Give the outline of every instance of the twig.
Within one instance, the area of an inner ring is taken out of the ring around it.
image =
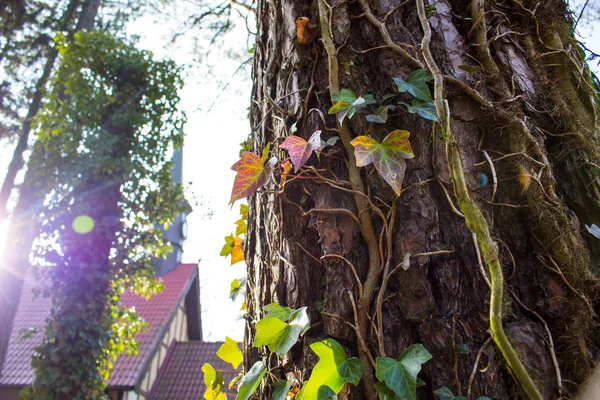
[[[477,259],[479,266],[480,272],[487,285],[490,289],[490,291],[492,287],[489,279],[486,272],[483,264],[479,247],[476,234],[472,232],[472,237],[476,253]]]
[[[371,364],[376,369],[376,364],[362,336],[360,329],[355,329],[359,342],[363,349],[363,352],[367,354]],[[352,306],[354,317],[357,324],[359,323],[359,319],[356,304],[352,292],[348,290],[348,294]]]
[[[455,253],[455,250],[453,249],[451,250],[441,250],[429,252],[419,253],[418,253],[412,256],[414,257],[429,256],[440,255],[451,254]]]
[[[575,31],[580,20],[589,2],[589,0],[586,0],[586,1],[583,6],[579,14],[573,27],[573,31]]]
[[[263,94],[269,104],[274,108],[285,116],[290,117],[290,112],[289,112],[285,110],[277,104],[275,102],[267,93],[265,89],[263,93]]]
[[[340,259],[344,261],[349,265],[357,283],[358,290],[359,294],[359,297],[362,297],[363,289],[362,283],[353,264],[346,258],[343,256],[339,254],[331,253],[332,254],[327,254],[322,256],[321,259],[331,258],[331,257]]]
[[[508,252],[511,259],[512,264],[513,268],[511,275],[508,278],[507,276],[507,281],[513,278],[516,273],[516,262],[511,250],[510,249],[508,245],[502,240],[498,240],[498,242],[502,244],[506,249]]]
[[[538,254],[538,260],[547,268],[552,271],[559,275],[567,287],[577,296],[583,300],[587,307],[589,311],[590,315],[590,319],[593,319],[594,313],[592,306],[587,298],[581,293],[574,288],[567,279],[558,265],[548,253],[548,257],[553,264],[554,268],[550,267],[547,263],[545,263],[542,257]]]
[[[454,360],[453,370],[454,372],[454,381],[456,388],[458,396],[462,396],[462,387],[459,379],[458,370],[458,355],[456,351],[456,316],[452,314],[452,332],[451,337]]]
[[[487,151],[483,150],[482,151],[490,167],[491,172],[493,181],[493,189],[491,198],[491,202],[493,202],[497,191],[497,178],[496,171],[494,167],[494,165]]]
[[[383,19],[383,23],[385,24],[390,16],[401,8],[405,5],[412,0],[405,0],[397,6],[395,7],[387,13]]]
[[[490,337],[488,337],[479,350],[476,357],[475,362],[473,366],[472,372],[469,379],[467,391],[467,398],[471,398],[471,391],[472,383],[475,377],[480,359],[487,346],[488,346],[492,339],[491,335]]]
[[[490,201],[483,199],[482,199],[485,203],[489,204],[489,205],[506,207],[510,208],[519,209],[524,208],[528,208],[531,206],[529,205],[522,205],[506,203],[499,203]]]
[[[414,66],[418,68],[424,68],[424,65],[418,60],[412,56],[405,50],[400,46],[393,41],[390,36],[384,23],[380,22],[372,13],[368,4],[366,0],[358,0],[361,6],[366,17],[372,24],[376,26],[382,36],[384,41],[389,48],[393,51],[401,55],[404,59],[408,61]]]
[[[384,301],[383,297],[387,288],[388,283],[392,275],[394,274],[410,260],[410,253],[406,253],[404,257],[404,262],[397,265],[392,271],[385,275],[380,289],[378,295],[376,303],[376,311],[378,331],[379,333],[378,340],[379,350],[380,356],[384,357],[386,356],[383,338],[383,326],[382,309],[382,305]]]
[[[303,216],[316,213],[326,213],[341,214],[349,216],[360,226],[360,222],[357,216],[349,210],[347,209],[341,208],[317,209],[313,208],[305,212]]]
[[[557,382],[557,386],[559,394],[559,398],[562,397],[562,393],[563,387],[561,373],[559,364],[556,355],[555,351],[554,344],[551,332],[546,322],[538,313],[524,305],[514,292],[510,291],[512,296],[522,308],[529,312],[538,318],[543,325],[546,332],[548,336],[548,346],[555,371]]]
[[[437,179],[445,194],[451,208],[453,212],[462,218],[464,218],[464,214],[461,213],[455,206],[448,192],[448,191],[442,181],[438,177]]]
[[[304,252],[316,262],[321,265],[323,265],[323,263],[309,252],[299,243],[298,242],[294,242],[297,246],[301,248]]]

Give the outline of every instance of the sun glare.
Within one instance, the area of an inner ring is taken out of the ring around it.
[[[6,234],[8,226],[8,220],[0,220],[0,258],[2,255],[4,250],[6,239]]]

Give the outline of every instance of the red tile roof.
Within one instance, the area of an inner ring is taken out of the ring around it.
[[[161,293],[147,300],[127,291],[122,297],[124,307],[135,307],[139,315],[145,319],[150,325],[150,329],[141,333],[137,338],[139,342],[138,356],[121,355],[115,362],[113,372],[108,382],[108,386],[114,388],[133,388],[143,376],[146,369],[156,348],[167,330],[179,304],[183,299],[197,275],[197,264],[182,264],[162,277],[165,288]],[[44,322],[50,313],[51,303],[50,299],[39,297],[34,300],[32,290],[38,284],[32,279],[27,279],[23,287],[20,301],[12,328],[10,340],[3,368],[0,373],[0,386],[22,387],[33,383],[34,373],[30,364],[34,348],[41,343]],[[31,327],[38,328],[30,339],[21,339],[20,331]]]
[[[22,288],[20,302],[14,319],[3,368],[0,373],[0,386],[11,387],[21,387],[29,385],[33,382],[34,376],[34,372],[31,366],[31,360],[34,348],[42,342],[45,322],[50,314],[51,308],[51,299],[40,295],[34,298],[33,289],[41,289],[40,284],[30,275],[25,281]],[[28,338],[23,338],[21,334],[21,330],[28,330],[35,329],[34,333]]]
[[[139,342],[138,356],[121,355],[115,362],[113,371],[108,381],[108,386],[116,388],[135,387],[143,376],[148,364],[149,364],[156,349],[166,332],[179,304],[187,293],[194,279],[197,275],[197,264],[182,264],[162,277],[165,287],[163,291],[149,300],[144,299],[129,292],[123,294],[122,299],[125,307],[135,307],[138,314],[149,323],[150,329],[141,333],[137,338]]]
[[[203,400],[206,387],[204,383],[204,375],[200,368],[207,362],[222,373],[224,383],[228,385],[233,378],[238,375],[239,371],[234,371],[231,365],[218,358],[216,353],[222,343],[211,343],[199,341],[176,342],[169,350],[168,354],[150,393],[149,400]],[[235,389],[229,389],[227,387],[223,390],[235,396]]]

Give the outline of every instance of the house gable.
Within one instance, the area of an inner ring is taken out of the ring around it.
[[[120,355],[115,362],[113,371],[107,383],[109,389],[124,390],[140,389],[147,379],[145,389],[149,392],[168,351],[161,352],[161,347],[165,340],[170,342],[179,340],[200,339],[198,335],[201,331],[199,326],[189,326],[185,308],[200,310],[193,303],[200,303],[197,296],[198,273],[197,264],[182,264],[162,277],[165,288],[162,292],[147,300],[128,291],[121,297],[125,308],[135,307],[139,315],[149,323],[150,328],[138,335],[138,355],[134,356]],[[27,279],[24,285],[12,329],[4,364],[0,372],[0,399],[8,398],[25,386],[32,384],[34,376],[31,360],[34,350],[42,341],[44,324],[50,314],[51,300],[40,296],[36,298],[33,291],[38,285],[33,279]],[[194,325],[199,325],[200,321],[198,316],[194,316],[188,320]],[[35,327],[28,337],[23,337],[22,332],[26,332]]]

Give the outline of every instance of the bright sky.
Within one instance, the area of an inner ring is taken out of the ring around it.
[[[233,60],[226,54],[231,50],[242,50],[247,49],[245,26],[240,26],[228,35],[224,44],[214,46],[209,57],[204,60],[203,67],[192,61],[198,56],[194,31],[183,35],[176,45],[170,44],[171,33],[178,29],[175,24],[165,26],[164,21],[155,22],[147,18],[131,25],[129,33],[140,35],[140,47],[154,51],[158,57],[169,57],[184,65],[195,65],[186,71],[186,86],[182,93],[183,107],[188,117],[184,154],[184,182],[191,182],[188,192],[194,211],[188,218],[189,234],[184,249],[184,262],[200,262],[201,298],[204,339],[210,341],[223,341],[226,335],[240,342],[243,336],[243,322],[240,311],[241,297],[234,303],[228,298],[231,280],[245,276],[245,266],[243,262],[230,267],[229,260],[219,256],[225,237],[236,230],[234,223],[238,218],[239,202],[229,209],[228,202],[235,173],[229,168],[238,158],[239,144],[249,135],[249,122],[246,117],[250,99],[251,81],[243,71],[230,80],[228,89],[215,101],[223,86],[234,73],[244,59]],[[600,31],[591,32],[592,24],[579,25],[578,30],[588,48],[600,54]],[[0,149],[0,171],[5,171],[13,151],[12,147]],[[179,1],[172,13],[176,15],[190,15]],[[5,227],[0,222],[0,252],[3,245],[2,234]],[[214,66],[213,75],[209,75],[206,61]],[[600,69],[595,61],[591,64],[596,73],[600,73]],[[214,101],[215,103],[210,113],[205,112]]]
[[[231,209],[228,205],[235,172],[230,168],[239,158],[240,143],[244,141],[250,132],[247,110],[250,103],[251,80],[243,71],[233,76],[241,63],[250,57],[245,39],[247,35],[245,26],[240,26],[227,35],[225,42],[214,46],[202,66],[192,62],[199,55],[194,51],[196,39],[202,44],[202,38],[196,38],[197,30],[181,36],[175,45],[170,43],[171,33],[178,27],[174,24],[158,30],[152,21],[144,20],[132,25],[130,31],[140,36],[139,46],[153,51],[159,57],[169,57],[183,65],[195,65],[188,69],[182,96],[182,106],[189,118],[185,127],[184,168],[184,182],[191,182],[188,192],[194,211],[188,216],[189,232],[184,248],[183,262],[200,262],[200,274],[202,314],[204,341],[224,341],[226,335],[237,341],[242,341],[244,325],[240,309],[243,299],[240,295],[235,303],[229,297],[230,284],[235,279],[245,277],[245,264],[241,262],[231,266],[229,260],[219,255],[224,243],[224,237],[236,231],[234,223],[239,219],[239,204],[244,202],[236,202]],[[231,50],[236,50],[242,54],[242,59],[232,59],[226,55]],[[190,15],[180,8],[172,13],[178,15]],[[221,93],[222,87],[231,79],[228,88]],[[194,195],[200,204],[194,204]],[[213,68],[207,67],[206,63],[212,64]],[[185,7],[179,3],[176,7]],[[212,106],[211,112],[206,111]]]

